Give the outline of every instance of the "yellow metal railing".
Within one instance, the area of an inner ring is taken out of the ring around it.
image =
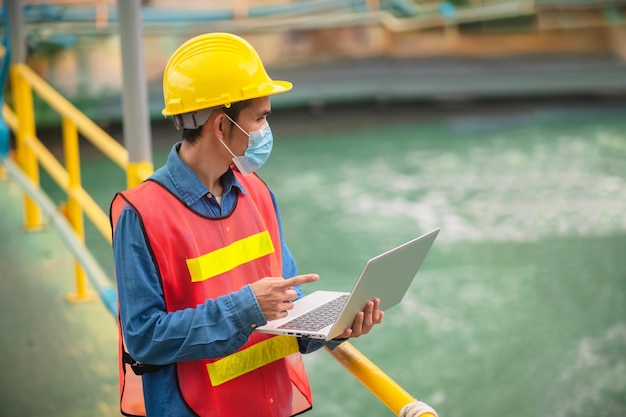
[[[81,185],[80,166],[79,133],[126,172],[128,188],[134,186],[151,174],[153,165],[149,162],[129,163],[127,150],[44,81],[25,64],[17,64],[11,68],[11,79],[15,114],[4,104],[3,113],[8,124],[15,131],[16,143],[15,157],[19,166],[36,186],[39,186],[39,164],[45,169],[51,177],[67,195],[67,203],[63,211],[77,236],[84,243],[83,213],[88,218],[103,237],[110,243],[112,238],[108,216],[85,190]],[[65,166],[57,159],[37,137],[32,92],[36,92],[41,99],[61,116]],[[31,198],[25,195],[25,229],[36,230],[42,226],[42,218],[40,210]],[[85,272],[77,261],[75,267],[76,293],[68,295],[70,300],[77,301],[90,300],[92,296],[87,289]]]
[[[406,417],[436,417],[436,412],[431,407],[413,397],[352,345],[348,342],[344,342],[333,350],[326,349],[331,355],[336,360],[367,388],[386,406],[397,416]]]
[[[35,186],[39,186],[39,164],[43,167],[66,194],[68,199],[64,212],[79,240],[84,244],[83,213],[89,218],[96,228],[110,244],[112,239],[108,216],[81,185],[79,138],[79,133],[88,140],[126,172],[128,188],[137,185],[153,172],[152,162],[130,162],[127,150],[45,82],[26,65],[18,64],[11,68],[11,80],[15,113],[4,103],[2,110],[4,118],[16,137],[15,157],[17,164]],[[436,413],[428,406],[414,398],[361,353],[351,343],[345,342],[332,351],[327,349],[331,356],[350,372],[396,415],[406,417],[435,417]],[[33,90],[61,116],[65,166],[57,159],[37,137],[33,101]],[[41,212],[35,201],[25,194],[25,226],[27,230],[38,230],[42,224]],[[76,293],[69,296],[70,301],[91,299],[83,269],[76,260]]]

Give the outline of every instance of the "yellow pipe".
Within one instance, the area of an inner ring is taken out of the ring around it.
[[[411,395],[360,352],[349,342],[344,342],[333,350],[326,349],[341,365],[351,373],[383,403],[396,415],[399,415],[403,407],[416,400]],[[435,417],[432,413],[424,413],[421,417]]]
[[[23,78],[29,82],[32,87],[39,95],[43,99],[63,117],[73,120],[83,136],[89,140],[95,146],[115,163],[125,170],[128,163],[128,151],[120,144],[74,106],[66,99],[52,88],[25,64],[16,64],[15,71],[22,75]]]
[[[32,182],[39,187],[39,174],[37,160],[34,154],[24,142],[28,138],[35,136],[35,128],[34,111],[32,95],[32,91],[30,87],[20,75],[15,66],[11,68],[11,75],[14,99],[16,104],[16,113],[18,120],[18,126],[16,137],[16,157],[18,164]],[[26,230],[36,230],[42,228],[42,217],[41,212],[35,201],[25,194],[24,197],[24,214],[25,218],[24,222]]]

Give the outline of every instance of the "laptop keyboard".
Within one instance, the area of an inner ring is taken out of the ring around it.
[[[327,326],[335,321],[341,312],[347,300],[349,295],[345,294],[322,305],[313,310],[279,326],[280,329],[291,329],[311,331],[317,331]]]

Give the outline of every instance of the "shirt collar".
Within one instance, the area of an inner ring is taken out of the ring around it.
[[[187,206],[190,206],[208,194],[209,190],[189,167],[183,162],[178,153],[182,142],[178,142],[172,148],[168,156],[166,164],[166,169],[170,177],[172,183],[177,193]],[[245,190],[242,185],[235,176],[230,167],[220,178],[223,189],[223,197],[237,189],[245,194]]]

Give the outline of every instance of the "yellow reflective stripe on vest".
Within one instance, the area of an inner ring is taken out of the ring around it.
[[[206,365],[212,386],[217,386],[229,381],[237,377],[295,353],[299,352],[299,347],[296,337],[288,336],[276,336],[255,344],[248,348]]]
[[[233,269],[238,266],[275,252],[273,244],[270,235],[268,231],[263,231],[235,242],[223,248],[218,249],[203,255],[199,257],[186,260],[191,277],[192,282],[198,282],[206,280]]]

